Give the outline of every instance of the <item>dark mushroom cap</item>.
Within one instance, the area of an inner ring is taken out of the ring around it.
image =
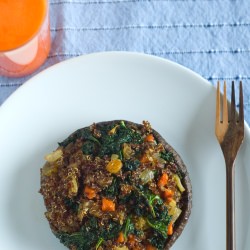
[[[187,169],[187,168],[179,155],[166,141],[158,132],[153,129],[152,128],[152,132],[157,142],[162,144],[167,151],[172,153],[175,161],[175,165],[177,166],[178,173],[180,173],[182,178],[181,180],[185,190],[182,194],[181,201],[181,208],[182,212],[181,214],[174,224],[174,233],[170,236],[168,236],[164,249],[167,250],[171,247],[181,234],[183,232],[184,228],[188,221],[191,212],[192,204],[192,190],[191,183]],[[122,121],[127,125],[136,129],[141,130],[144,125],[124,120],[114,120],[110,121],[100,122],[95,124],[96,127],[111,126],[119,123]],[[81,130],[86,129],[86,127],[77,130],[65,139],[71,141],[71,139],[76,138],[81,132]],[[41,175],[41,184],[46,180]],[[52,232],[55,233],[52,226]]]

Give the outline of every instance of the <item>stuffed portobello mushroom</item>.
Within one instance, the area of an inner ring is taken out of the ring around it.
[[[47,210],[45,214],[54,235],[67,247],[72,250],[164,250],[169,249],[182,232],[188,220],[191,210],[191,185],[187,170],[179,155],[174,150],[151,126],[148,121],[143,121],[142,125],[126,121],[116,120],[117,121],[102,122],[77,130],[61,143],[56,150],[45,157],[46,162],[41,171],[41,187],[40,192],[43,196],[45,205]]]

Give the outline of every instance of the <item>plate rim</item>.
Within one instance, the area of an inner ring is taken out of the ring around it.
[[[185,66],[171,60],[161,57],[140,52],[126,51],[99,51],[101,52],[96,52],[85,54],[75,57],[73,57],[57,63],[41,71],[26,81],[17,89],[9,96],[7,98],[0,106],[0,119],[1,117],[1,111],[14,99],[16,95],[18,95],[32,84],[36,78],[39,78],[40,76],[52,71],[56,70],[64,65],[71,64],[75,62],[87,59],[90,57],[108,56],[125,56],[146,58],[148,60],[154,60],[168,64],[173,66],[191,75],[197,79],[205,88],[211,86],[216,89],[209,81],[196,72]],[[250,125],[244,119],[245,134],[250,137]]]

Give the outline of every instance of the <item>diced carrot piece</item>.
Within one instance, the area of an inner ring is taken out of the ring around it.
[[[167,173],[163,173],[159,180],[158,181],[157,185],[159,186],[157,187],[164,187],[168,182],[168,178],[169,178]]]
[[[169,225],[168,224],[168,229],[167,233],[168,235],[172,235],[173,233],[173,224],[171,221]]]
[[[146,246],[146,250],[157,250],[157,248],[156,248],[150,244],[147,244]]]
[[[133,234],[129,234],[128,237],[128,242],[132,245],[134,245],[136,243],[135,236]]]
[[[145,163],[149,162],[149,160],[147,156],[147,154],[145,154],[141,157],[140,161],[141,163]]]
[[[163,196],[165,199],[172,198],[174,194],[174,191],[170,189],[165,189],[163,193]]]
[[[111,200],[104,198],[102,198],[102,211],[110,212],[115,211],[115,203]]]
[[[154,134],[148,134],[145,138],[144,140],[147,142],[154,142],[155,140],[154,136],[152,135]]]
[[[171,202],[175,200],[171,197],[167,197],[167,199],[166,199],[169,204]]]
[[[118,243],[123,243],[125,241],[124,237],[123,232],[120,232],[116,241]]]
[[[92,199],[96,197],[96,193],[95,189],[91,188],[87,186],[85,186],[84,191],[84,193],[88,199]]]
[[[140,159],[140,162],[143,163],[149,163],[154,161],[153,157],[149,155],[146,153],[143,155],[142,156]]]

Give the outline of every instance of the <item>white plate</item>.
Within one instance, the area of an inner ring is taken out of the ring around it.
[[[17,250],[42,250],[46,249],[53,250],[65,249],[52,234],[43,214],[45,210],[42,197],[38,192],[39,188],[39,169],[44,163],[43,156],[57,147],[57,142],[63,139],[78,128],[86,126],[98,121],[118,119],[123,119],[139,122],[145,119],[149,120],[154,128],[162,134],[167,140],[179,153],[188,167],[193,187],[193,207],[190,219],[183,233],[172,248],[174,250],[190,249],[195,250],[218,250],[225,249],[225,170],[223,157],[218,144],[214,135],[215,97],[215,89],[201,77],[187,69],[174,63],[155,57],[140,54],[110,52],[79,57],[54,66],[31,79],[15,92],[0,108],[0,232],[0,249]],[[249,200],[250,186],[250,166],[249,128],[246,126],[246,137],[236,164],[236,192],[237,248],[241,250],[250,249],[250,204]]]

